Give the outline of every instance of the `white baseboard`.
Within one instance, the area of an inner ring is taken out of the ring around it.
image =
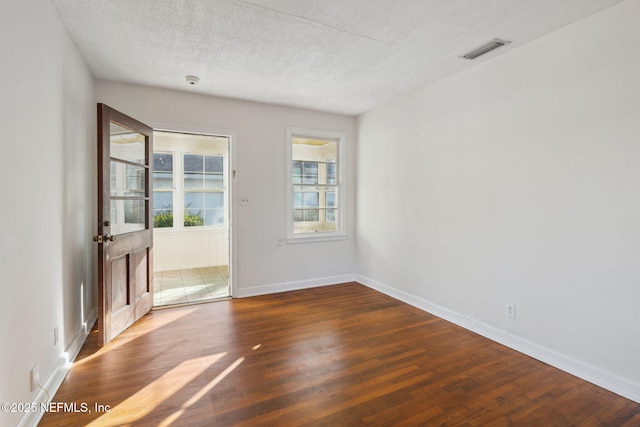
[[[428,301],[416,296],[390,286],[360,275],[356,275],[354,280],[364,285],[429,313],[448,321],[487,338],[534,358],[633,401],[640,403],[640,384],[625,379],[592,365],[587,364],[564,354],[559,353],[553,350],[498,328],[489,325]]]
[[[313,279],[280,283],[277,284],[263,285],[238,289],[237,294],[233,296],[240,298],[288,291],[304,289],[322,286],[332,285],[342,283],[355,281],[356,276],[353,274],[346,274],[344,275],[340,275],[321,278],[317,279]]]
[[[97,319],[97,309],[94,309],[90,314],[86,322],[82,325],[69,345],[56,364],[52,373],[49,375],[31,403],[40,408],[41,404],[51,402],[56,393],[70,369],[73,362],[77,356],[90,332],[91,329]],[[17,424],[18,427],[36,427],[43,416],[44,412],[38,411],[25,413]]]

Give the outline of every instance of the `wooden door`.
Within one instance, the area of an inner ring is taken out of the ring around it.
[[[104,345],[149,311],[153,304],[153,267],[152,258],[153,236],[151,171],[153,129],[103,104],[98,104],[98,235],[93,238],[98,244],[99,315],[98,320],[99,345]]]

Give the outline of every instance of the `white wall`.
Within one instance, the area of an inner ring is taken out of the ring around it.
[[[358,231],[362,279],[373,286],[515,344],[639,401],[640,397],[640,308],[640,59],[637,54],[640,37],[640,0],[630,0],[415,92],[359,118]],[[516,303],[516,320],[505,317],[505,302]]]
[[[2,62],[0,69],[0,126],[2,150],[0,157],[1,206],[0,213],[0,363],[0,402],[32,402],[38,393],[30,391],[29,372],[34,365],[39,364],[42,385],[47,386],[60,369],[64,351],[76,346],[75,339],[95,307],[93,253],[91,238],[94,214],[95,114],[92,78],[48,0],[3,0],[0,5],[0,55]],[[0,426],[16,425],[22,414],[0,412]],[[60,342],[54,347],[54,326],[59,326]]]
[[[356,264],[354,182],[356,123],[355,117],[324,113],[162,89],[98,80],[96,84],[97,100],[141,121],[173,130],[191,130],[195,131],[218,130],[231,136],[236,151],[233,159],[237,176],[232,182],[235,199],[232,203],[235,230],[236,274],[233,278],[237,297],[308,286],[313,284],[334,283],[334,279],[351,278]],[[286,238],[286,126],[343,132],[347,134],[347,192],[351,197],[347,207],[347,239],[339,241],[277,245],[277,240]],[[239,196],[249,196],[250,205],[238,205]]]

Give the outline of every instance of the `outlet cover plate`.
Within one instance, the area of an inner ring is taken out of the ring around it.
[[[506,303],[506,313],[507,317],[515,319],[516,317],[516,307],[514,303]]]

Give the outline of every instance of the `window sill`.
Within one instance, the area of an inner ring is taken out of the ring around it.
[[[331,241],[346,240],[348,235],[343,234],[321,235],[312,235],[306,234],[299,236],[289,236],[286,240],[287,244],[307,243],[318,242]]]

